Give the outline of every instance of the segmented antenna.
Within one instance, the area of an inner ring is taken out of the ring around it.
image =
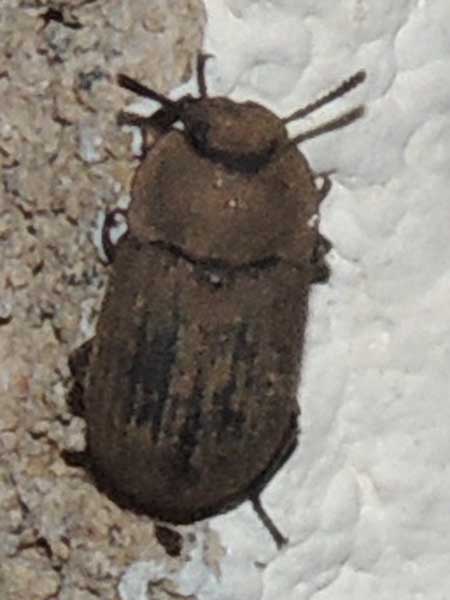
[[[362,83],[366,78],[366,71],[360,70],[333,90],[309,105],[296,111],[289,116],[282,119],[285,124],[297,119],[304,117],[336,99],[346,94]]]
[[[177,102],[172,100],[161,94],[153,90],[124,74],[119,74],[117,77],[117,81],[120,86],[138,95],[154,100],[167,107],[175,109],[177,108]]]

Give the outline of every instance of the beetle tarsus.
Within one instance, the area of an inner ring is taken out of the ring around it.
[[[287,544],[288,540],[279,530],[274,523],[262,506],[259,495],[255,496],[251,496],[250,500],[256,513],[263,524],[271,535],[276,544],[278,549]]]

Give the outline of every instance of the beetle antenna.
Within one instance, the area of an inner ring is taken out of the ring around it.
[[[335,130],[347,126],[363,116],[365,110],[364,106],[360,106],[347,112],[338,117],[310,130],[300,134],[289,140],[287,146],[296,145],[304,141]]]
[[[207,97],[207,87],[205,77],[205,64],[208,59],[213,57],[213,55],[205,53],[199,53],[197,57],[197,66],[196,64],[197,79],[200,97],[203,98]]]
[[[120,86],[136,94],[156,101],[165,107],[173,109],[178,109],[178,103],[153,90],[124,74],[119,74],[117,77],[117,81]]]
[[[287,123],[297,119],[302,118],[334,100],[344,95],[362,83],[366,78],[366,73],[364,70],[360,70],[348,79],[341,83],[338,87],[309,105],[296,111],[289,116],[282,119],[283,123]]]
[[[259,495],[250,496],[250,500],[256,513],[263,524],[269,532],[276,543],[278,550],[289,541],[284,537],[275,525],[271,519],[262,506],[260,500]]]

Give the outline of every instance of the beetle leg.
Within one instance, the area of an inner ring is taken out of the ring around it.
[[[162,133],[166,133],[179,118],[178,112],[166,107],[158,109],[155,113],[147,117],[124,111],[120,112],[117,117],[117,124],[120,126],[124,125],[135,126],[141,128],[144,137],[146,130],[150,129],[154,129]]]
[[[315,264],[314,267],[312,276],[311,281],[312,284],[318,284],[325,283],[329,280],[330,274],[330,269],[328,265],[323,258],[322,261]]]
[[[92,350],[93,338],[91,338],[73,351],[69,357],[69,368],[74,380],[73,384],[68,396],[68,403],[72,413],[77,416],[83,417],[85,412],[84,397],[84,383],[89,364],[90,355]]]
[[[325,237],[319,233],[313,253],[312,262],[313,269],[311,283],[324,283],[328,281],[330,274],[330,269],[326,261],[326,255],[332,247],[331,242]]]
[[[293,414],[291,422],[282,445],[276,454],[273,461],[248,493],[248,497],[256,513],[273,538],[278,548],[279,548],[289,541],[283,536],[264,509],[261,504],[260,495],[264,487],[273,476],[285,463],[290,457],[296,448],[298,443],[298,433],[297,414]]]
[[[199,53],[197,57],[197,63],[196,67],[198,87],[199,89],[200,97],[203,98],[207,97],[207,89],[205,77],[205,64],[207,60],[213,56],[213,55],[205,53]]]
[[[269,532],[274,540],[276,544],[278,549],[279,549],[288,542],[287,538],[283,536],[272,520],[262,506],[259,495],[251,496],[250,500],[256,513],[260,519],[263,524]]]
[[[317,239],[313,254],[313,260],[314,262],[318,261],[326,255],[332,249],[332,245],[329,239],[322,235],[323,234],[318,233]]]
[[[154,140],[150,144],[148,141],[148,130],[156,131],[158,135],[162,135],[171,129],[173,124],[178,120],[178,114],[169,108],[164,107],[159,109],[150,116],[146,117],[125,111],[121,111],[117,117],[117,124],[121,126],[125,125],[139,127],[143,141],[140,159],[144,159]]]
[[[91,338],[85,342],[71,353],[68,360],[69,368],[73,378],[73,383],[68,395],[67,402],[73,415],[78,417],[85,418],[85,411],[86,407],[84,401],[85,381],[88,369],[94,338]],[[90,462],[90,457],[87,449],[82,451],[72,450],[64,450],[60,453],[67,464],[74,467],[82,467],[89,470]]]
[[[316,188],[319,193],[319,202],[322,202],[329,192],[333,183],[330,178],[330,174],[334,171],[326,171],[328,172],[323,172],[315,174],[315,182]],[[318,180],[322,180],[319,186]]]
[[[113,242],[111,238],[111,231],[120,224],[117,219],[118,216],[123,217],[126,222],[127,211],[123,209],[117,208],[106,214],[101,233],[102,243],[103,250],[107,260],[107,264],[111,264],[114,259],[115,249],[116,243]]]
[[[160,544],[163,546],[169,556],[174,557],[179,556],[182,550],[183,544],[183,537],[179,532],[172,528],[168,527],[164,525],[155,524],[155,536]]]

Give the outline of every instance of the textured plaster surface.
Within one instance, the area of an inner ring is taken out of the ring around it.
[[[83,423],[67,412],[68,352],[92,333],[107,274],[96,254],[94,239],[100,212],[127,201],[136,145],[129,131],[115,127],[115,115],[129,97],[112,85],[115,73],[125,71],[164,93],[189,76],[193,55],[201,42],[202,10],[196,2],[88,2],[54,3],[63,23],[51,20],[45,28],[38,15],[46,12],[47,3],[7,0],[0,11],[0,159],[1,163],[0,212],[1,289],[0,293],[0,599],[143,600],[177,597],[204,600],[392,600],[442,600],[450,595],[449,375],[450,217],[450,6],[447,0],[310,1],[286,0],[207,0],[206,50],[217,57],[208,63],[207,78],[211,93],[259,101],[283,116],[308,103],[362,67],[369,77],[361,88],[289,129],[293,135],[364,101],[368,109],[365,118],[350,127],[304,144],[302,150],[316,171],[334,171],[332,190],[321,210],[321,230],[334,244],[329,260],[334,273],[328,284],[314,289],[299,401],[302,409],[300,448],[263,494],[263,503],[291,543],[279,553],[249,506],[181,530],[184,541],[182,557],[172,560],[155,540],[151,520],[123,511],[99,493],[81,470],[65,465],[60,450],[83,447]],[[173,95],[196,90],[192,81]]]
[[[449,312],[450,282],[450,4],[446,1],[390,1],[248,2],[209,0],[206,49],[218,55],[210,75],[213,91],[260,100],[282,115],[304,104],[360,68],[366,68],[368,80],[359,90],[314,115],[313,123],[319,123],[360,102],[367,103],[367,116],[352,126],[304,144],[302,148],[316,171],[335,170],[334,186],[322,208],[321,230],[335,246],[329,260],[334,273],[328,285],[314,289],[306,356],[299,396],[302,412],[301,447],[262,497],[280,527],[290,535],[290,546],[278,554],[247,506],[212,523],[229,550],[222,571],[223,581],[240,581],[236,573],[242,570],[242,599],[325,600],[444,599],[450,595],[450,484],[449,459],[450,327]],[[230,590],[200,594],[200,598],[233,598]],[[292,132],[308,128],[308,124],[292,124]]]

